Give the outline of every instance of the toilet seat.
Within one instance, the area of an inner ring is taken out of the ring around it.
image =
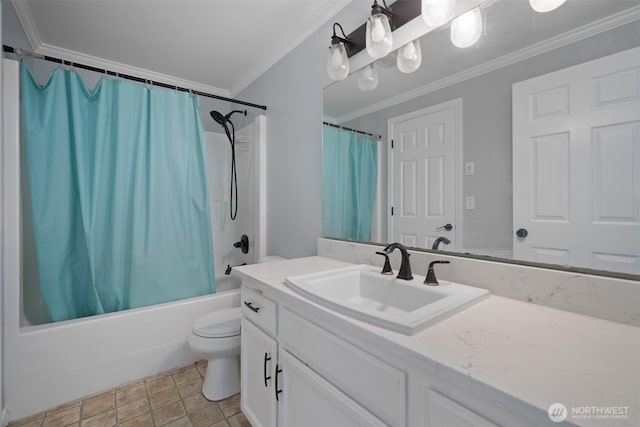
[[[203,316],[195,321],[192,331],[195,335],[205,338],[222,338],[240,335],[240,328],[241,310],[239,306],[234,308],[222,309]]]

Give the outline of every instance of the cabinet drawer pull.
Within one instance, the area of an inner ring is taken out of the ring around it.
[[[267,382],[270,378],[271,380],[271,376],[267,376],[267,371],[268,373],[267,366],[267,362],[271,360],[271,357],[267,354],[269,353],[265,353],[264,358],[263,373],[264,371],[264,383],[265,387],[269,387]]]
[[[281,373],[282,373],[282,369],[279,369],[279,365],[277,364],[276,363],[275,378],[275,386],[274,388],[276,401],[279,401],[279,393],[283,392],[282,391],[282,389],[278,389],[278,374]]]
[[[254,312],[257,314],[260,308],[258,307],[254,307],[251,302],[244,301],[244,305]]]

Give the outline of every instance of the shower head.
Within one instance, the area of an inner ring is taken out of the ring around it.
[[[246,116],[247,112],[246,110],[234,110],[225,115],[216,110],[212,110],[214,111],[210,111],[210,114],[213,119],[224,128],[226,134],[231,144],[234,143],[232,135],[227,124],[231,124],[232,129],[233,128],[233,124],[230,119],[234,113],[240,113]]]
[[[210,112],[211,117],[219,124],[225,127],[226,125],[227,118],[224,116],[218,111],[214,111],[216,110]]]

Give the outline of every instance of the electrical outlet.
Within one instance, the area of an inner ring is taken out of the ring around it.
[[[465,165],[465,174],[468,175],[474,175],[474,172],[475,166],[474,162],[466,162]]]
[[[473,196],[467,196],[465,202],[466,202],[465,206],[466,210],[474,210],[475,208],[475,197]]]

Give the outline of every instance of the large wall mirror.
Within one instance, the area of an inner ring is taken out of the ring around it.
[[[346,208],[346,216],[359,223],[333,229],[325,220],[325,237],[385,243],[398,240],[407,246],[544,264],[554,268],[574,267],[595,270],[600,274],[626,274],[638,280],[640,273],[640,6],[637,0],[570,0],[550,13],[534,13],[528,1],[500,0],[483,4],[484,33],[476,45],[463,49],[451,45],[449,24],[421,36],[422,64],[417,71],[404,75],[395,66],[394,53],[373,63],[379,79],[374,90],[362,91],[358,84],[358,70],[324,89],[323,188],[323,216],[328,219],[344,206],[345,189],[355,201]],[[367,157],[366,163],[350,173],[346,153]],[[367,148],[335,148],[342,142],[355,146],[363,140]]]

